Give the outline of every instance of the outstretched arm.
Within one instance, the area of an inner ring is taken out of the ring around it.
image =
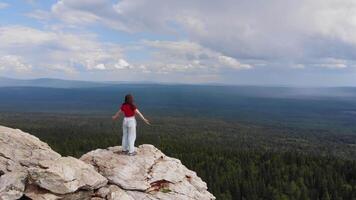
[[[135,113],[137,113],[140,117],[146,124],[150,125],[150,123],[142,114],[137,108],[135,111]]]
[[[117,120],[119,118],[120,114],[121,113],[122,113],[121,109],[120,109],[114,114],[116,115],[112,116],[112,120]]]

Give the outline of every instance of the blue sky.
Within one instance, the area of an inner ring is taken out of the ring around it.
[[[44,77],[98,81],[145,81],[179,83],[213,83],[255,85],[337,86],[356,86],[356,2],[352,0],[305,0],[295,1],[273,0],[266,1],[250,0],[226,0],[216,1],[196,0],[190,1],[144,0],[74,0],[44,1],[36,0],[10,1],[0,0],[0,76],[19,78],[37,78]]]

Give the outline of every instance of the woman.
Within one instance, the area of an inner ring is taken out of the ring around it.
[[[117,113],[111,118],[116,121],[119,117],[122,112],[124,114],[123,125],[123,130],[122,145],[123,151],[124,153],[128,153],[128,155],[133,156],[137,154],[134,150],[134,146],[136,137],[136,123],[135,114],[138,114],[146,124],[150,125],[149,121],[143,116],[137,108],[134,103],[133,96],[129,94],[125,96],[125,98],[124,102],[121,106]]]

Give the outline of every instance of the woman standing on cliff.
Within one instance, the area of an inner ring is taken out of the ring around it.
[[[124,114],[123,125],[122,124],[123,130],[122,145],[123,151],[124,153],[128,153],[128,155],[133,156],[137,154],[134,150],[134,146],[136,138],[136,123],[135,114],[139,115],[142,120],[147,124],[150,125],[149,121],[143,116],[137,108],[134,103],[133,96],[129,94],[125,96],[124,102],[121,106],[117,113],[111,118],[116,121],[119,117],[122,112]]]

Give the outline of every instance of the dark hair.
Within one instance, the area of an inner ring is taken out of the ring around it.
[[[125,97],[124,102],[123,104],[127,104],[130,105],[131,109],[134,110],[136,109],[136,105],[134,103],[134,99],[132,95],[131,94],[127,94]]]

